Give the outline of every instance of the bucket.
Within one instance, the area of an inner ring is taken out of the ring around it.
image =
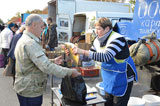
[[[100,94],[100,95],[105,96],[105,91],[103,87],[103,83],[101,82],[100,82],[96,84],[96,88],[97,87]]]
[[[145,101],[142,99],[138,97],[130,97],[129,102],[128,100],[128,105],[126,106],[145,106]]]
[[[141,98],[145,101],[145,106],[160,106],[160,97],[155,95],[147,94],[149,95],[145,95]]]

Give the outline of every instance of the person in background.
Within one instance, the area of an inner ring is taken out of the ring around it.
[[[73,53],[82,55],[99,62],[101,63],[101,68],[102,84],[106,93],[105,96],[106,101],[105,106],[127,106],[127,104],[129,99],[133,84],[134,79],[135,80],[137,81],[137,75],[136,68],[132,59],[130,56],[128,45],[124,37],[117,33],[113,31],[112,30],[112,25],[111,21],[107,18],[100,18],[95,24],[95,28],[97,36],[93,43],[93,45],[90,50],[90,51],[85,50],[75,47],[73,49]]]
[[[7,56],[10,58],[11,58],[11,62],[13,62],[12,72],[13,74],[13,84],[14,86],[15,78],[15,60],[16,62],[14,53],[17,42],[20,38],[22,36],[23,32],[25,29],[25,25],[22,25],[19,29],[19,30],[18,34],[14,35],[10,44],[10,49]]]
[[[46,43],[45,48],[51,50],[49,51],[53,51],[56,46],[57,48],[58,44],[57,33],[56,29],[57,25],[53,23],[53,21],[51,17],[48,17],[47,20],[48,27],[47,34],[46,38],[48,39],[47,44]]]
[[[26,29],[23,33],[22,37],[18,40],[15,50],[16,66],[16,73],[15,77],[14,90],[16,91],[20,105],[21,106],[40,106],[42,105],[43,97],[43,90],[45,89],[47,82],[47,75],[50,74],[55,75],[56,77],[65,78],[63,77],[68,76],[75,77],[81,75],[76,69],[71,69],[57,65],[61,63],[62,61],[61,57],[56,58],[53,63],[48,59],[41,45],[40,44],[40,40],[39,38],[42,32],[44,27],[44,23],[42,19],[39,15],[35,14],[30,14],[26,19],[25,23]]]
[[[44,29],[42,33],[42,38],[41,36],[42,40],[42,47],[45,48],[46,43],[47,45],[47,40],[48,40],[46,36],[47,36],[47,32],[48,28],[46,23],[44,21]]]
[[[0,34],[0,48],[2,48],[2,51],[4,55],[4,58],[5,68],[8,63],[8,59],[7,55],[10,48],[10,44],[13,37],[13,33],[15,24],[13,23],[8,24],[8,27],[5,28]]]
[[[5,25],[4,24],[0,24],[0,33],[5,27]]]
[[[13,35],[15,35],[17,30],[19,29],[19,27],[16,23],[14,26]]]

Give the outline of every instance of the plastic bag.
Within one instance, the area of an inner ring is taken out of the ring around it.
[[[74,77],[74,78],[67,76],[66,77],[62,79],[61,86],[61,91],[63,95],[63,99],[64,98],[71,101],[85,105],[86,103],[86,102],[85,98],[87,94],[87,90],[86,87],[85,82],[82,77],[83,76]]]
[[[9,60],[7,65],[3,72],[3,75],[6,76],[14,76],[13,70],[14,64],[14,60],[9,57]]]

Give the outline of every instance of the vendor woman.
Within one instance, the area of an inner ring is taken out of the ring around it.
[[[102,82],[105,92],[105,97],[106,101],[105,106],[127,106],[128,101],[130,96],[134,80],[137,81],[137,75],[136,68],[132,59],[130,56],[128,45],[124,37],[121,35],[117,33],[112,30],[112,25],[111,21],[107,18],[100,18],[100,19],[96,21],[95,26],[96,34],[98,35],[94,41],[92,46],[90,50],[89,51],[85,50],[75,47],[73,49],[74,54],[78,54],[86,56],[93,60],[97,61],[101,63],[101,70]]]

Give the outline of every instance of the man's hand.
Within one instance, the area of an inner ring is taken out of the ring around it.
[[[72,77],[76,77],[81,75],[81,73],[76,70],[72,72]]]
[[[64,51],[67,57],[68,55],[69,57],[69,51],[67,47],[65,46],[67,45],[63,45],[61,46]]]
[[[54,63],[59,65],[62,64],[63,61],[62,56],[60,56],[54,59]]]
[[[65,46],[65,52],[66,56],[69,56],[69,51]]]

